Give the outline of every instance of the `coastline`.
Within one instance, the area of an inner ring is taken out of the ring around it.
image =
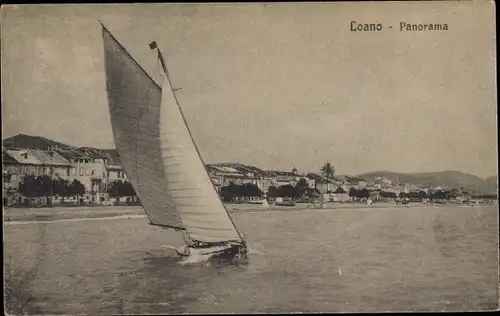
[[[3,209],[3,219],[5,224],[11,224],[24,222],[28,223],[49,223],[79,220],[118,219],[147,218],[142,206],[126,206],[94,207],[83,206],[79,207],[61,208],[63,207],[44,208],[11,208]],[[323,212],[357,210],[401,209],[403,211],[406,209],[422,207],[433,208],[453,207],[466,208],[472,208],[476,206],[475,204],[430,204],[412,203],[404,205],[400,205],[393,203],[376,203],[369,205],[362,203],[328,203],[325,208],[314,208],[311,203],[297,203],[294,207],[280,206],[275,206],[271,204],[269,208],[264,208],[248,204],[224,204],[229,213],[242,213],[246,212],[257,213],[288,212],[304,211],[307,212]]]
[[[3,209],[3,215],[4,223],[12,222],[31,221],[42,222],[59,220],[82,219],[102,218],[113,217],[120,217],[129,216],[134,217],[145,214],[141,206],[118,206],[102,208],[83,206],[81,207],[77,207],[65,208],[61,207],[51,208],[13,208]]]
[[[403,209],[407,208],[424,207],[434,208],[439,207],[474,207],[476,204],[434,204],[412,203],[403,205],[394,203],[387,203],[375,203],[371,205],[363,203],[329,203],[323,208],[314,208],[313,204],[309,203],[298,203],[294,206],[276,206],[272,205],[268,208],[249,207],[243,204],[238,204],[226,205],[227,210],[232,212],[251,211],[281,211],[312,210],[318,211],[325,210],[345,210],[368,209],[398,208]]]

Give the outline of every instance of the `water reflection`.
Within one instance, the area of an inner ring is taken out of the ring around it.
[[[224,282],[233,275],[243,273],[248,266],[248,262],[241,262],[216,259],[196,264],[180,265],[180,258],[172,251],[159,250],[128,253],[129,258],[121,268],[125,275],[121,277],[116,289],[117,296],[122,298],[122,304],[116,312],[125,313],[184,313],[189,312],[188,308],[206,303],[205,299],[208,293],[216,295],[216,283]]]
[[[238,214],[241,226],[251,236],[249,261],[245,262],[231,262],[216,260],[200,264],[180,265],[175,250],[160,246],[167,241],[173,244],[182,241],[167,233],[144,228],[138,221],[94,222],[58,225],[10,226],[7,230],[6,275],[13,274],[5,281],[10,288],[10,310],[16,313],[79,314],[106,314],[257,313],[297,312],[365,312],[397,310],[447,310],[496,308],[498,304],[498,276],[497,261],[498,211],[493,207],[480,214],[459,208],[453,209],[453,217],[443,209],[429,209],[424,212],[405,212],[390,210],[379,210],[371,212],[284,213],[273,215]],[[36,227],[49,227],[46,237]]]

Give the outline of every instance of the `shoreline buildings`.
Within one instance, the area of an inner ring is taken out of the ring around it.
[[[88,203],[99,204],[110,199],[109,195],[106,193],[108,186],[116,180],[127,180],[126,175],[124,170],[119,161],[114,160],[110,155],[94,150],[67,148],[58,148],[54,146],[46,150],[40,149],[8,148],[3,148],[2,174],[3,172],[3,186],[4,190],[18,191],[21,183],[26,175],[32,175],[37,176],[46,175],[52,178],[60,178],[70,181],[77,180],[82,183],[85,188],[85,193],[81,198]],[[17,204],[24,204],[25,197],[19,194],[15,194],[8,199]]]
[[[111,184],[118,180],[127,181],[127,177],[116,150],[104,150],[87,147],[78,148],[54,142],[45,138],[19,134],[3,141],[3,158],[2,165],[4,194],[8,190],[16,192],[25,175],[47,175],[54,178],[58,177],[70,181],[77,180],[82,183],[85,188],[85,193],[82,198],[88,203],[99,204],[110,200],[108,190]],[[217,191],[220,192],[221,188],[232,183],[237,185],[252,184],[258,187],[264,194],[268,193],[269,188],[289,185],[294,186],[301,181],[306,183],[309,188],[316,189],[322,194],[330,195],[328,200],[343,202],[349,200],[349,193],[352,189],[359,190],[367,189],[373,199],[381,199],[381,192],[391,192],[397,196],[401,193],[422,192],[426,193],[449,189],[441,186],[434,188],[427,186],[418,186],[413,184],[395,183],[381,177],[368,181],[356,177],[336,175],[327,181],[324,177],[315,173],[300,174],[295,167],[291,171],[265,170],[252,166],[239,163],[206,164],[207,170]],[[16,204],[21,204],[24,198],[17,194],[10,198],[16,200]],[[463,194],[458,189],[457,194]]]

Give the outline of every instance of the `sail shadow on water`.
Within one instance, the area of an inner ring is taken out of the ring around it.
[[[205,263],[183,267],[177,264],[178,260],[171,252],[167,254],[161,249],[153,249],[146,251],[132,251],[122,254],[130,260],[123,261],[123,265],[117,270],[127,272],[116,272],[114,285],[108,289],[113,293],[109,297],[114,297],[101,312],[112,313],[138,314],[165,313],[172,314],[185,313],[198,306],[203,306],[214,289],[218,289],[223,284],[229,284],[236,278],[241,278],[245,269],[240,265],[230,263],[226,264]]]
[[[120,268],[125,273],[119,273],[113,286],[110,290],[115,293],[116,305],[113,310],[105,310],[101,312],[127,314],[179,314],[186,313],[188,307],[198,301],[200,295],[195,288],[199,273],[181,267],[176,264],[178,259],[173,252],[167,253],[161,250],[150,250],[148,251],[135,251],[124,254],[130,259]]]
[[[219,197],[205,167],[204,163],[193,139],[170,81],[167,66],[155,41],[150,44],[150,48],[157,51],[162,81],[161,86],[152,78],[101,23],[103,34],[105,68],[108,103],[115,143],[128,177],[137,194],[148,217],[150,224],[167,229],[173,229],[183,234],[185,243],[175,251],[187,263],[207,260],[212,257],[221,256],[229,259],[233,258],[246,259],[248,251],[246,242],[236,227]]]

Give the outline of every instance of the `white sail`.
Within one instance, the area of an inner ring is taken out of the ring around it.
[[[169,80],[166,74],[162,89],[157,85],[107,30],[103,27],[109,105],[116,145],[122,159],[127,175],[135,189],[152,224],[185,229],[192,239],[207,242],[238,241],[242,239],[215,190],[194,142],[173,91]]]
[[[151,223],[157,225],[183,229],[181,221],[177,214],[173,201],[169,193],[163,163],[161,158],[160,119],[161,89],[137,63],[109,32],[103,26],[103,34],[106,80],[109,108],[115,143],[128,178],[135,190]]]
[[[163,71],[165,78],[162,90],[162,99],[160,117],[161,122],[160,129],[162,149],[162,156],[166,177],[173,201],[179,216],[190,237],[196,240],[207,242],[216,242],[232,240],[241,242],[241,238],[218,195],[208,174],[204,164],[194,142],[167,76]]]

